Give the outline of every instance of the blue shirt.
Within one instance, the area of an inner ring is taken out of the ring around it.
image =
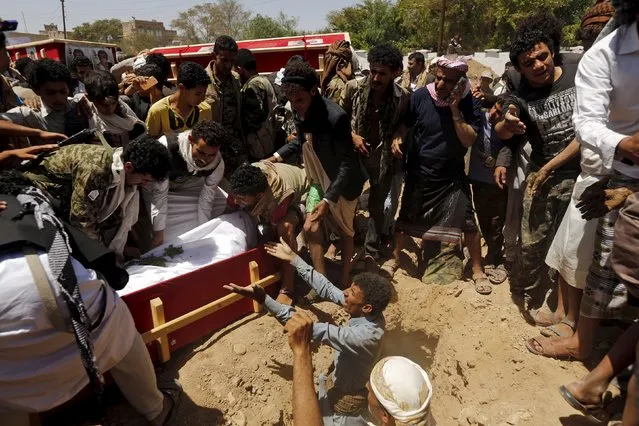
[[[334,370],[334,386],[347,394],[363,391],[374,366],[380,355],[382,338],[384,334],[385,321],[383,315],[350,318],[345,326],[338,326],[327,323],[314,323],[312,339],[317,342],[321,342],[330,346],[335,349]],[[292,262],[297,272],[317,293],[321,297],[341,305],[345,304],[342,290],[333,285],[329,280],[306,263],[297,255]],[[280,322],[285,323],[296,312],[293,307],[279,303],[267,295],[265,306]]]

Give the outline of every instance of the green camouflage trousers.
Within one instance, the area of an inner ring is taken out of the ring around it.
[[[549,248],[560,225],[571,199],[575,178],[564,176],[551,176],[535,197],[526,189],[523,204],[523,212],[521,224],[521,254],[517,257],[514,278],[511,282],[511,292],[515,295],[524,296],[529,309],[535,309],[542,306],[549,289],[556,290],[556,281],[550,277],[550,272],[545,260]]]
[[[446,243],[437,241],[424,241],[423,252],[423,260],[424,272],[422,278],[422,283],[431,284],[446,285],[463,278],[463,254],[459,244]]]

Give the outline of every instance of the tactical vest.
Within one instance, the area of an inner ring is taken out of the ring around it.
[[[37,250],[47,251],[50,245],[46,235],[39,229],[33,214],[21,214],[21,207],[15,196],[3,194],[2,199],[7,201],[7,209],[0,214],[0,252],[20,251],[27,247],[31,247]],[[116,290],[124,288],[128,281],[128,273],[123,269],[117,266],[115,254],[106,247],[98,242],[90,239],[82,232],[63,222],[68,236],[74,258],[86,268],[91,269],[100,274],[109,285]]]

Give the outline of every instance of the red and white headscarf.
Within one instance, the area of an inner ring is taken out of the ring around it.
[[[442,57],[437,58],[437,66],[441,68],[452,69],[461,72],[465,74],[469,69],[468,62],[472,57],[468,56],[457,56],[452,59],[443,55]],[[434,102],[437,107],[448,107],[449,103],[448,99],[442,99],[437,95],[436,88],[436,83],[432,83],[426,86]],[[466,97],[471,92],[471,86],[468,80],[462,94],[462,98]]]
[[[438,67],[442,68],[453,69],[465,73],[469,70],[468,62],[473,58],[470,56],[457,56],[453,58],[450,58],[446,56],[442,56],[437,59],[437,63]]]

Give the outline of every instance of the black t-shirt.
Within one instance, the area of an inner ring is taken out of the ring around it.
[[[526,126],[526,136],[532,148],[531,161],[534,165],[540,167],[544,165],[567,147],[575,137],[575,133],[572,118],[576,98],[575,77],[577,70],[577,64],[567,64],[562,67],[563,72],[561,77],[551,85],[543,88],[533,88],[524,79],[516,92],[511,94],[504,106],[505,111],[511,104],[516,106],[520,118]],[[563,172],[580,172],[580,160],[578,156],[557,170]],[[512,140],[503,142],[510,147],[519,145],[522,141],[522,137],[515,136]]]
[[[435,180],[443,177],[447,179],[452,175],[460,175],[464,173],[464,157],[468,150],[461,142],[456,132],[450,107],[437,107],[426,86],[414,92],[411,97],[410,107],[405,119],[405,125],[409,128],[413,127],[413,138],[408,144],[406,155],[406,173],[415,179],[424,179]],[[459,107],[464,119],[478,134],[479,140],[483,140],[481,120],[481,104],[469,94],[460,101]]]

